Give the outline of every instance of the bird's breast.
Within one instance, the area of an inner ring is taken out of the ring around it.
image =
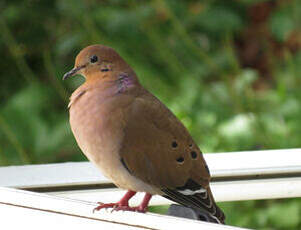
[[[113,172],[111,172],[112,165],[120,164],[119,150],[123,137],[123,132],[126,120],[126,112],[132,99],[127,95],[120,95],[115,93],[114,89],[109,88],[104,90],[94,89],[87,91],[70,106],[70,123],[72,131],[79,146],[88,159],[97,165],[101,169],[103,173],[109,177]]]
[[[122,135],[124,115],[124,108],[127,103],[127,99],[109,92],[115,89],[108,89],[102,92],[96,90],[89,90],[82,95],[70,108],[70,125],[76,139],[80,147],[87,156],[89,158],[96,158],[92,160],[99,160],[105,152],[110,152],[112,146],[118,146],[116,140],[120,139]],[[94,152],[96,151],[100,153],[89,157],[89,152]],[[113,140],[115,141],[114,145],[110,144]]]
[[[91,91],[87,91],[78,98],[75,103],[72,103],[70,109],[70,123],[72,131],[79,146],[88,159],[96,165],[102,172],[106,176],[112,180],[119,187],[136,191],[144,191],[154,194],[159,193],[154,188],[128,173],[126,169],[122,164],[119,152],[124,136],[124,130],[127,119],[128,111],[132,102],[135,97],[124,94],[111,94],[107,92],[95,92]]]

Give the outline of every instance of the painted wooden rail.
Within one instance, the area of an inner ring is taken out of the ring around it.
[[[284,150],[274,150],[222,153],[214,154],[204,154],[212,175],[212,189],[217,201],[225,201],[267,199],[297,197],[301,197],[301,149],[286,149]],[[38,165],[16,166],[0,167],[0,186],[19,188],[32,191],[45,192],[61,196],[92,201],[111,201],[120,197],[123,192],[118,189],[106,178],[89,162],[81,162],[75,163],[67,163]],[[163,198],[156,197],[152,200],[152,204],[166,204],[170,202]]]
[[[5,223],[11,221],[17,225],[22,222],[15,221],[17,216],[30,224],[30,218],[36,219],[34,223],[40,226],[37,222],[44,220],[50,226],[58,226],[57,223],[63,223],[69,227],[73,225],[96,227],[101,223],[105,227],[116,229],[171,229],[175,226],[184,226],[194,230],[205,225],[205,229],[233,229],[229,226],[223,226],[161,215],[151,214],[143,214],[127,212],[114,212],[102,211],[98,213],[90,212],[96,205],[95,201],[108,202],[116,201],[122,196],[123,191],[119,190],[92,165],[88,162],[71,163],[0,167],[0,213]],[[204,154],[212,175],[212,181],[211,185],[216,201],[228,201],[301,197],[301,149],[286,149],[282,150],[254,151],[211,154]],[[156,195],[150,205],[169,204],[170,201]],[[141,194],[133,199],[133,205],[138,203],[142,198]],[[54,223],[52,219],[62,220]]]
[[[108,209],[93,213],[93,208],[97,206],[97,203],[90,202],[57,197],[44,194],[2,187],[0,190],[0,207],[1,221],[0,226],[4,229],[90,229],[177,229],[181,228],[194,229],[206,229],[211,230],[234,229],[241,229],[233,227],[214,224],[205,222],[150,213],[144,214],[140,213],[117,211],[119,212],[112,212]]]

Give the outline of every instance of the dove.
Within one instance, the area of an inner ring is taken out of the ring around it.
[[[75,60],[75,67],[63,76],[63,80],[79,74],[85,78],[85,82],[72,93],[69,104],[70,126],[78,145],[86,157],[107,177],[118,187],[128,191],[118,202],[105,204],[101,203],[95,209],[111,208],[118,210],[146,212],[150,200],[153,195],[159,195],[177,203],[196,210],[203,210],[215,219],[217,223],[224,223],[225,215],[215,202],[209,184],[211,178],[209,169],[199,148],[183,124],[161,101],[141,85],[135,72],[119,54],[112,48],[102,45],[91,45],[80,51]],[[138,192],[144,192],[145,195],[140,205],[136,207],[129,207],[129,200]]]

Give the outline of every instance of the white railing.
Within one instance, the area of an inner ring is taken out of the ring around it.
[[[198,221],[187,220],[159,215],[151,214],[144,215],[136,213],[122,212],[95,214],[91,213],[91,206],[96,205],[94,201],[110,202],[119,200],[124,192],[116,188],[109,180],[102,176],[96,168],[88,162],[68,163],[41,165],[18,166],[0,167],[0,186],[14,188],[14,189],[0,188],[0,205],[9,202],[13,206],[25,206],[34,210],[42,210],[54,213],[63,213],[70,216],[83,216],[87,218],[100,220],[106,223],[117,223],[121,226],[163,229],[171,228],[172,224],[181,224],[197,226],[201,223],[206,225],[206,230],[213,226],[213,229],[220,229],[221,226],[205,223]],[[204,154],[212,175],[212,181],[211,185],[216,201],[226,201],[301,197],[301,149],[287,149],[281,150],[240,152],[209,154]],[[171,202],[156,195],[152,200],[151,205],[168,204]],[[161,225],[153,226],[154,218],[170,225]],[[139,195],[133,199],[133,204],[137,203],[143,198]],[[35,193],[15,189],[23,189],[39,192]],[[64,210],[63,206],[70,206],[70,210]],[[80,211],[76,213],[75,206],[78,206]],[[167,218],[164,222],[161,218]],[[138,218],[142,218],[140,223]]]
[[[0,226],[4,229],[92,229],[165,229],[173,229],[177,228],[219,230],[229,229],[234,230],[238,228],[209,223],[193,220],[149,213],[145,214],[139,213],[117,211],[119,212],[112,212],[109,210],[103,210],[93,213],[92,210],[96,207],[96,203],[66,198],[61,198],[44,194],[30,192],[26,191],[7,188],[0,188],[0,207],[1,221]]]

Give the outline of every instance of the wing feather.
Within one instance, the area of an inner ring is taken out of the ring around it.
[[[203,209],[215,217],[218,208],[215,203],[209,187],[210,176],[208,168],[201,152],[187,130],[174,114],[155,97],[146,91],[143,94],[138,96],[131,105],[130,112],[124,131],[124,138],[121,147],[120,154],[131,173],[143,181],[159,188],[165,197],[183,205],[197,209]]]

